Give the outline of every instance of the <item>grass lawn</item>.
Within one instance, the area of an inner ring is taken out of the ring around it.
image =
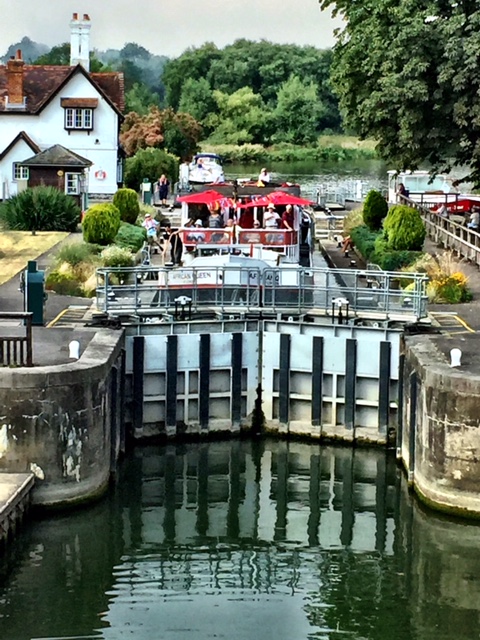
[[[34,260],[63,240],[70,234],[66,232],[38,232],[33,236],[31,232],[13,231],[0,231],[0,284],[2,284],[21,271],[26,265],[29,260]]]

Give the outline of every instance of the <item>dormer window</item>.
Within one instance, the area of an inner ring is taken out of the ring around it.
[[[94,110],[98,105],[98,99],[65,98],[61,98],[61,105],[64,109],[65,113],[65,129],[69,131],[74,130],[82,130],[91,131],[94,127]]]

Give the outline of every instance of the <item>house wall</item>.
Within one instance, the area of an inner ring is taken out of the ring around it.
[[[77,73],[42,112],[38,116],[13,113],[3,114],[0,118],[0,151],[6,148],[20,131],[25,131],[43,151],[55,144],[59,144],[88,159],[93,163],[89,171],[88,186],[89,194],[113,195],[117,189],[117,154],[119,121],[116,113],[88,80],[81,73]],[[67,131],[64,127],[64,110],[61,106],[61,98],[98,98],[98,106],[94,111],[94,128],[91,132],[81,131]],[[11,183],[12,162],[23,161],[35,154],[23,143],[22,154],[15,149],[0,164],[0,172],[3,180],[8,177]],[[99,171],[107,175],[104,179],[95,176]],[[10,184],[10,191],[14,190],[15,185]]]
[[[30,156],[34,155],[34,153],[24,140],[20,140],[15,147],[10,150],[3,159],[0,159],[0,199],[5,199],[17,194],[18,190],[18,183],[13,178],[13,164],[24,160]],[[2,121],[0,118],[0,133],[2,129]],[[0,149],[7,145],[0,145]]]

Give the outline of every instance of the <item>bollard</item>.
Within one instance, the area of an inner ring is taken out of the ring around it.
[[[69,343],[69,358],[72,359],[78,360],[80,356],[80,345],[79,341],[75,340],[74,340]]]
[[[462,352],[461,350],[457,348],[453,348],[450,352],[451,362],[450,366],[453,368],[454,367],[459,367],[461,366],[461,362]]]

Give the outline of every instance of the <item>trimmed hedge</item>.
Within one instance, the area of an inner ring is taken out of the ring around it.
[[[113,205],[117,207],[120,213],[121,221],[131,224],[135,224],[139,215],[140,211],[139,199],[137,193],[133,189],[125,188],[121,188],[115,193],[113,199]]]
[[[383,225],[384,233],[389,249],[394,250],[420,251],[422,249],[426,234],[425,225],[419,212],[414,208],[404,205],[396,205],[391,207],[385,220]]]
[[[388,211],[388,205],[385,199],[379,191],[374,190],[370,190],[365,199],[363,206],[363,220],[367,227],[373,231],[379,230],[382,226],[382,222],[387,215]]]
[[[119,247],[128,249],[135,253],[141,249],[146,238],[146,233],[145,228],[131,224],[125,223],[122,223],[114,240],[115,245]]]
[[[108,245],[112,243],[119,230],[121,222],[119,209],[110,203],[102,203],[91,206],[86,212],[82,222],[83,236],[85,242],[102,245]]]

